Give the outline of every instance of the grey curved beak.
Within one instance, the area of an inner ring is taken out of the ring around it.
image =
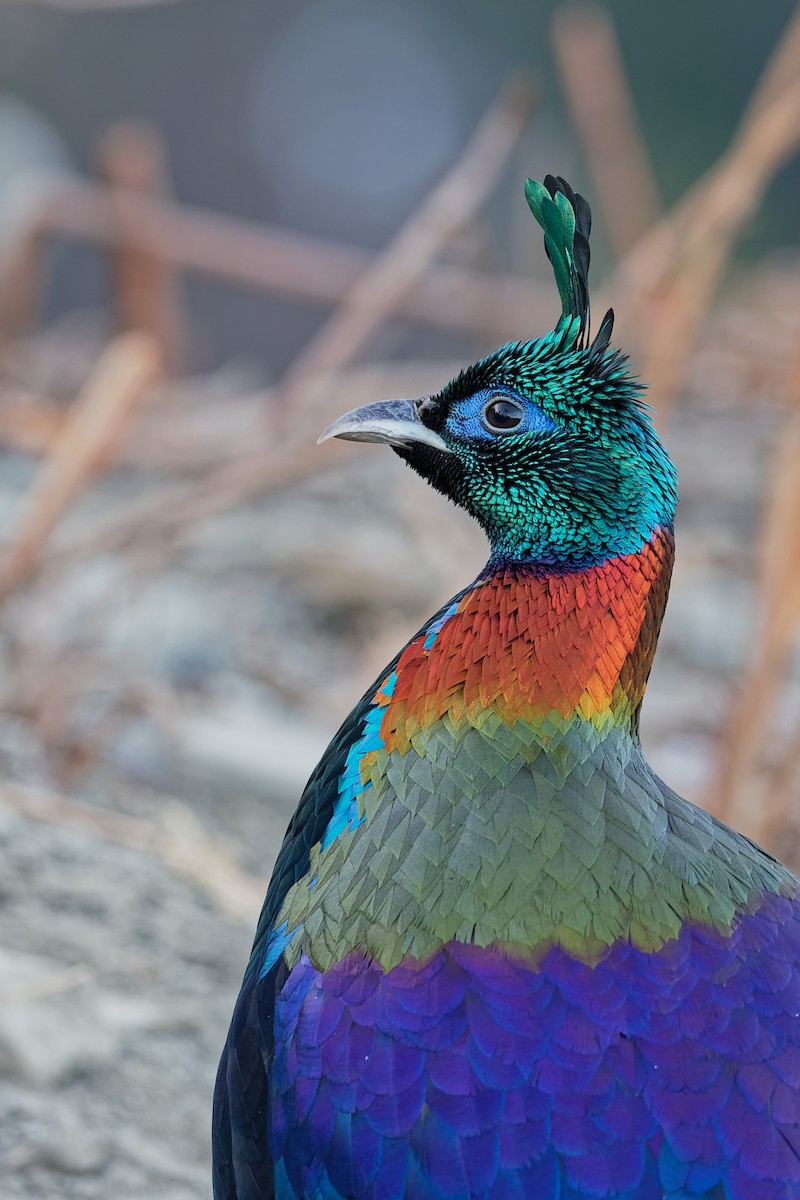
[[[417,414],[416,402],[406,399],[397,399],[371,403],[355,409],[340,417],[327,427],[318,439],[318,444],[333,438],[369,442],[384,443],[402,447],[414,444],[423,444],[445,453],[452,453],[442,438],[435,432],[424,425]]]

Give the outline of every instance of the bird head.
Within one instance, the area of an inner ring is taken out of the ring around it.
[[[562,303],[562,315],[554,330],[535,340],[510,343],[464,370],[437,393],[412,400],[383,401],[358,408],[335,421],[321,436],[387,443],[430,484],[473,515],[487,532],[494,561],[535,563],[548,568],[577,569],[640,550],[657,529],[672,525],[676,500],[675,470],[653,427],[640,385],[629,372],[626,356],[610,347],[614,311],[606,313],[593,340],[589,340],[588,270],[591,217],[589,206],[563,179],[547,176],[543,184],[527,180],[525,197],[542,229]]]

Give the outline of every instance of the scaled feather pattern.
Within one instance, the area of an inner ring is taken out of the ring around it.
[[[766,852],[676,795],[649,769],[638,741],[639,715],[667,598],[673,556],[674,472],[620,352],[609,348],[614,314],[607,314],[591,344],[588,333],[589,205],[559,178],[526,189],[531,209],[542,226],[563,306],[558,327],[536,341],[505,346],[429,397],[397,411],[390,439],[365,406],[332,434],[389,441],[410,467],[482,523],[491,545],[488,567],[410,640],[346,719],[310,779],[280,850],[218,1073],[214,1114],[215,1200],[620,1200],[790,1200],[800,1197],[800,909],[797,878]]]

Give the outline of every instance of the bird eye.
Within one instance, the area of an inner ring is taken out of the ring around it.
[[[483,411],[483,422],[487,429],[493,432],[509,432],[514,430],[522,423],[524,415],[522,408],[516,402],[504,397],[492,399],[485,407]]]

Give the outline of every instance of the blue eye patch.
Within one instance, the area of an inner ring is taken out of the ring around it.
[[[556,428],[556,424],[538,405],[508,388],[500,387],[490,387],[477,392],[453,405],[446,424],[448,431],[454,436],[464,441],[487,440],[506,437],[510,435],[546,433]]]

